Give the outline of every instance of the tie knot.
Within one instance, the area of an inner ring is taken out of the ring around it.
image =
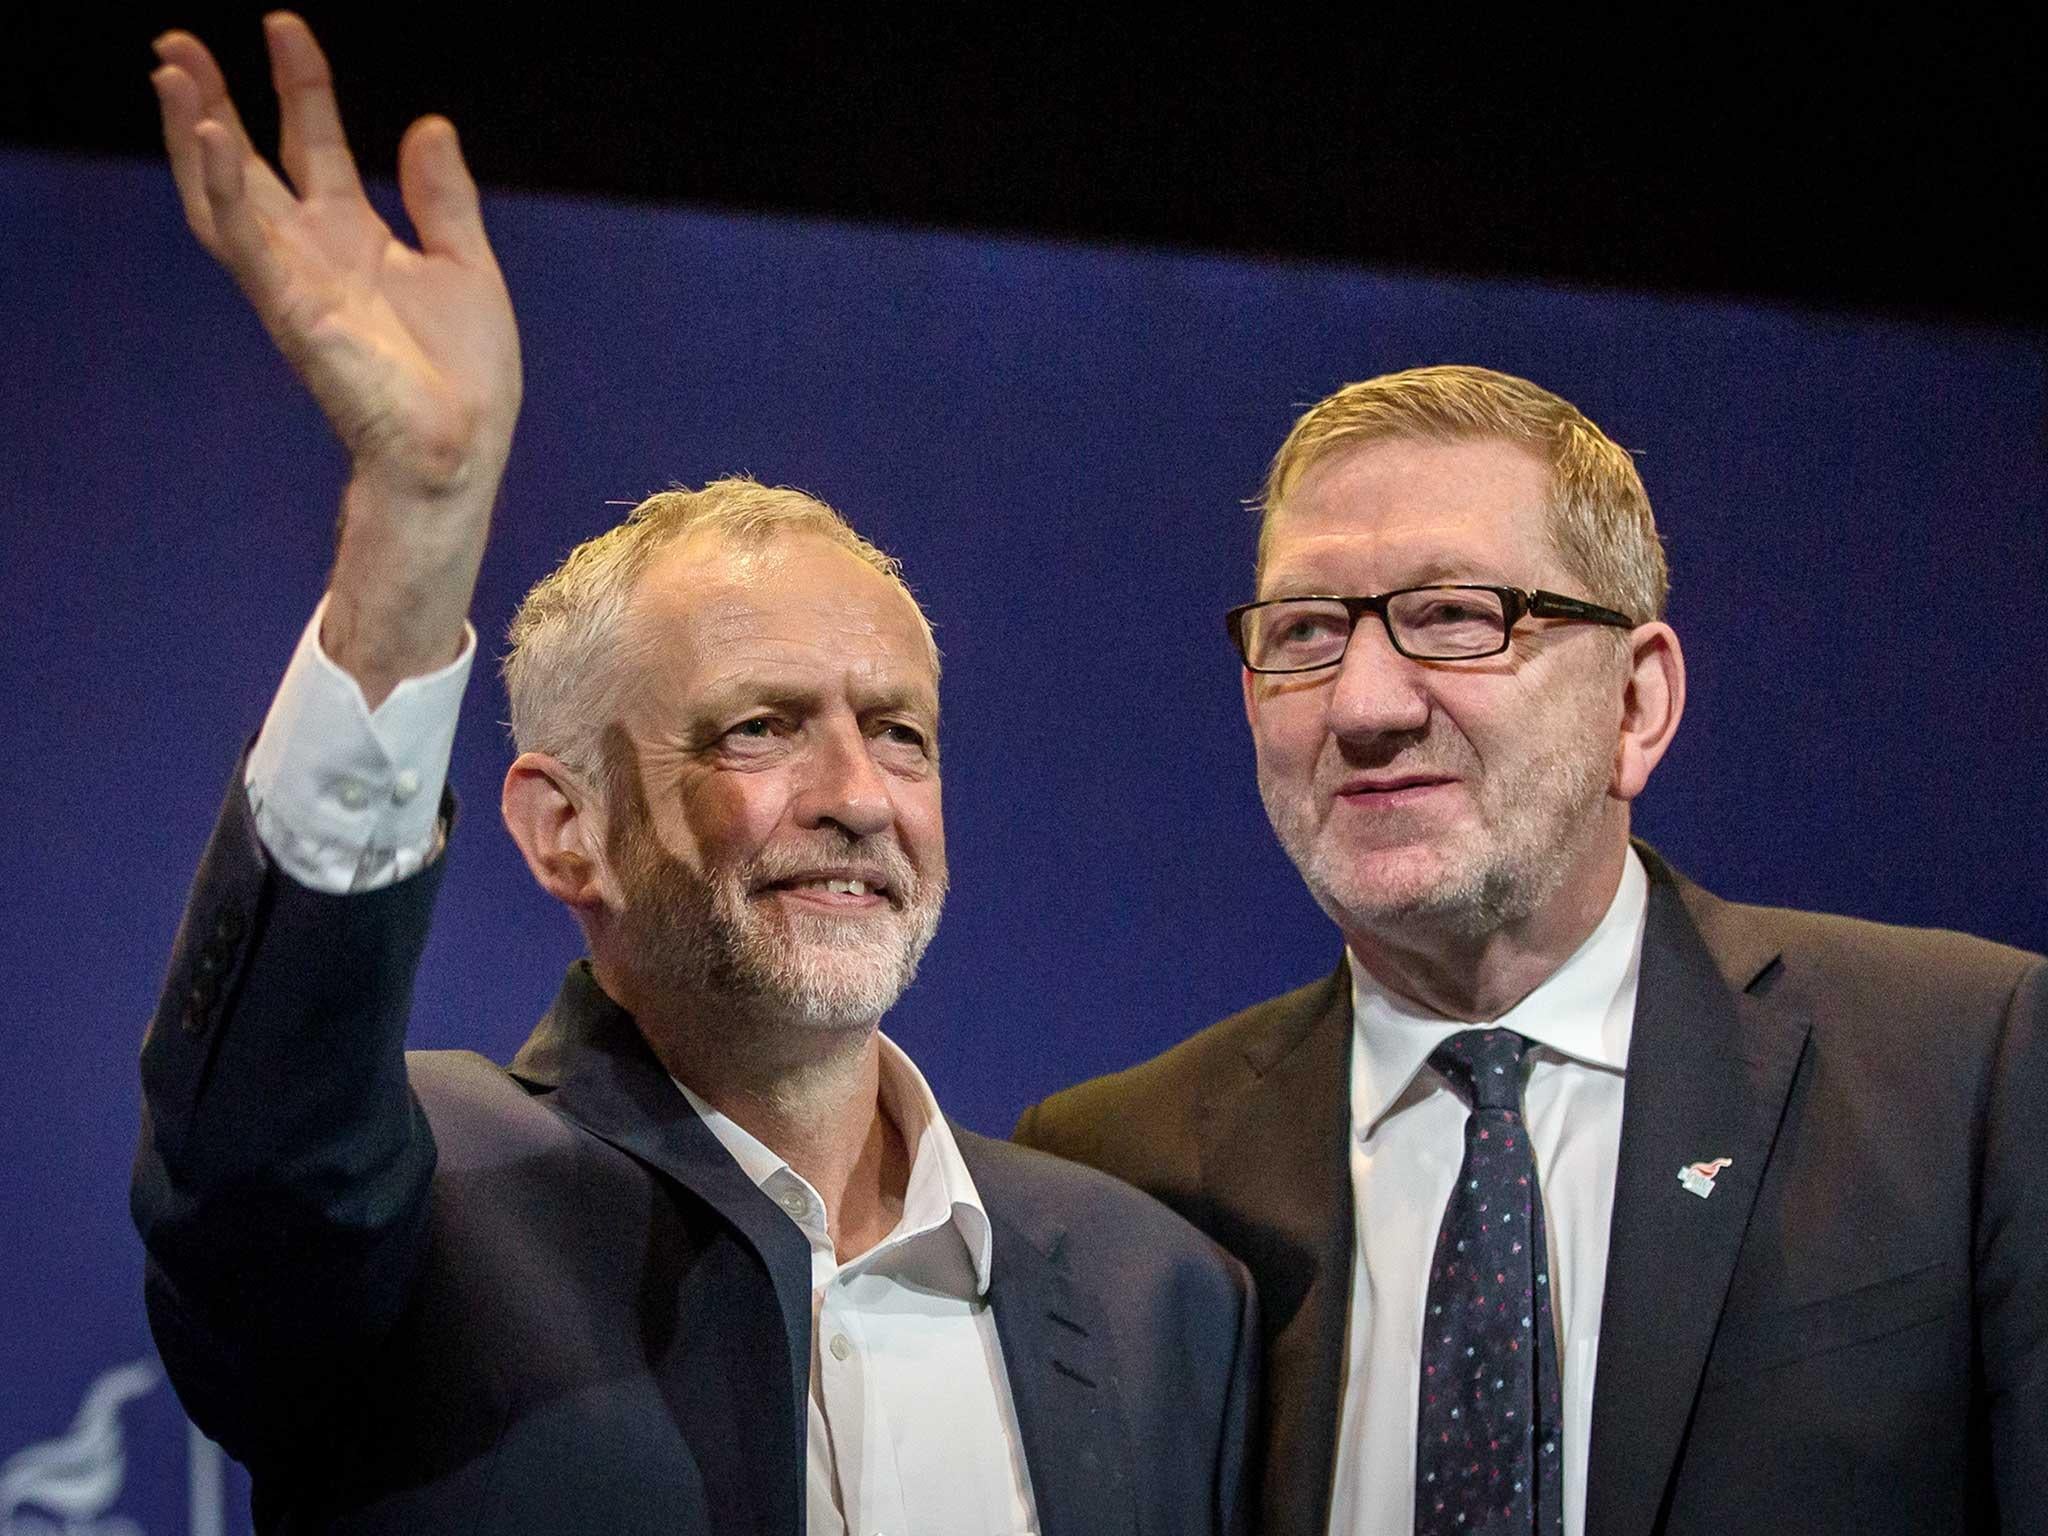
[[[1529,1044],[1523,1036],[1506,1029],[1465,1030],[1446,1039],[1430,1056],[1430,1064],[1459,1090],[1475,1108],[1519,1112],[1521,1093],[1521,1062]]]

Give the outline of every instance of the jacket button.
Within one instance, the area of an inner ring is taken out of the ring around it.
[[[223,944],[232,945],[240,941],[246,930],[245,920],[238,909],[230,907],[221,911],[217,917],[213,932],[215,938]]]
[[[187,1036],[196,1037],[205,1033],[209,1025],[208,1010],[188,995],[182,1011],[181,1026]]]

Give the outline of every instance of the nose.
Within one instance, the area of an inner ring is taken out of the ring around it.
[[[818,724],[813,735],[804,778],[793,808],[798,824],[808,829],[836,826],[851,838],[867,837],[887,830],[895,818],[887,779],[872,756],[869,739],[857,721],[849,720],[842,724]]]
[[[1332,684],[1328,707],[1331,732],[1340,739],[1355,739],[1422,730],[1427,724],[1430,710],[1426,667],[1396,652],[1380,617],[1368,613],[1357,622]]]

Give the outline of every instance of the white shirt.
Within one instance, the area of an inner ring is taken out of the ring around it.
[[[992,1253],[991,1227],[953,1138],[925,1081],[904,1052],[881,1036],[881,1105],[913,1153],[901,1220],[881,1244],[842,1265],[836,1258],[822,1198],[784,1159],[678,1082],[691,1104],[754,1184],[781,1206],[811,1244],[813,1325],[808,1425],[808,1536],[1011,1536],[1036,1529],[1034,1506],[1000,1344],[986,1299]]]
[[[439,854],[444,834],[439,811],[463,693],[475,653],[475,632],[465,624],[463,648],[455,661],[433,673],[403,680],[372,713],[355,679],[325,655],[317,642],[325,598],[304,629],[244,770],[258,834],[272,860],[302,885],[334,895],[374,889],[409,876]]]
[[[1462,1158],[1467,1106],[1426,1060],[1443,1039],[1477,1024],[1435,1017],[1380,987],[1354,958],[1351,1170],[1356,1238],[1339,1435],[1329,1532],[1334,1536],[1395,1536],[1413,1529],[1417,1414],[1422,1326],[1431,1254]],[[1583,1536],[1592,1401],[1625,1083],[1648,899],[1647,875],[1631,850],[1615,898],[1596,929],[1562,967],[1502,1017],[1483,1025],[1512,1030],[1533,1041],[1522,1100],[1540,1183],[1559,1336],[1565,1461],[1562,1500],[1566,1536]]]
[[[992,1246],[988,1219],[931,1090],[906,1055],[883,1038],[881,1104],[913,1153],[902,1220],[882,1244],[842,1266],[836,1261],[819,1195],[779,1157],[734,1123],[682,1090],[750,1179],[787,1211],[812,1247],[813,1327],[808,1442],[808,1529],[812,1536],[1015,1536],[1035,1530],[1035,1512],[1008,1380],[987,1297]],[[317,642],[324,600],[302,635],[245,769],[245,785],[265,850],[289,876],[312,888],[340,895],[395,883],[438,856],[444,834],[438,811],[476,638],[466,626],[462,654],[433,674],[406,679],[372,712],[354,678],[325,655]]]

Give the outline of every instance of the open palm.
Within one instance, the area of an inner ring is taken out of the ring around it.
[[[508,296],[483,228],[477,194],[449,122],[431,116],[413,124],[400,146],[399,190],[421,244],[417,251],[397,239],[365,197],[339,119],[326,60],[302,20],[280,13],[264,22],[281,118],[280,175],[254,150],[215,61],[197,37],[176,31],[158,39],[156,83],[173,173],[189,224],[204,247],[233,275],[273,338],[317,399],[352,456],[356,473],[403,494],[426,497],[493,488],[507,452],[521,393],[517,332]]]

